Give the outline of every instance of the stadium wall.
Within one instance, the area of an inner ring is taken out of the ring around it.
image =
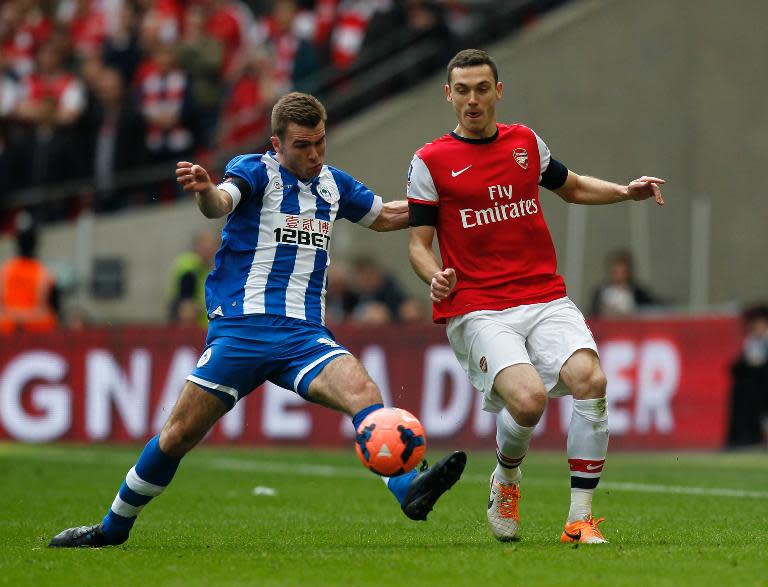
[[[570,3],[510,39],[490,49],[499,64],[506,91],[498,110],[501,121],[525,121],[548,142],[554,155],[576,171],[624,182],[645,173],[667,178],[666,205],[662,210],[647,202],[594,208],[567,206],[546,191],[541,198],[558,250],[560,271],[565,274],[571,297],[583,306],[604,273],[603,260],[610,249],[630,247],[635,254],[638,277],[664,299],[679,306],[716,304],[766,298],[768,275],[759,265],[768,250],[768,200],[755,185],[763,173],[768,123],[767,81],[759,68],[768,56],[768,38],[764,33],[768,4],[759,0],[684,0],[676,1],[591,0]],[[71,284],[90,267],[82,252],[100,256],[118,255],[125,259],[127,291],[121,299],[96,301],[82,287],[75,298],[97,322],[155,321],[165,319],[166,271],[173,257],[188,246],[193,231],[208,224],[190,202],[98,217],[91,228],[79,233],[75,226],[50,227],[43,236],[41,254]],[[453,128],[454,120],[442,93],[443,74],[426,79],[397,98],[382,103],[344,125],[333,126],[329,138],[329,161],[364,180],[387,200],[403,197],[406,172],[412,153],[426,141]],[[426,294],[405,260],[407,233],[375,234],[339,222],[331,255],[341,261],[359,253],[371,253],[395,273],[412,293]],[[12,243],[7,239],[0,243],[0,259],[11,254]],[[691,287],[697,282],[703,286],[697,294]]]
[[[0,338],[0,438],[20,441],[143,442],[161,429],[185,380],[199,358],[205,336],[200,329],[122,327],[36,337]],[[609,422],[613,449],[671,450],[676,449],[721,449],[726,441],[730,407],[729,361],[737,354],[741,335],[739,321],[729,317],[591,322],[608,380]],[[338,339],[359,357],[383,392],[386,404],[407,408],[421,419],[431,443],[471,448],[492,448],[495,434],[495,416],[481,409],[482,395],[474,391],[438,326],[389,327],[378,327],[374,338],[369,329],[342,327],[337,330]],[[260,445],[349,446],[353,432],[348,417],[307,403],[296,394],[268,383],[240,402],[215,428],[206,442]],[[563,450],[571,412],[569,397],[552,400],[534,438],[536,446]]]

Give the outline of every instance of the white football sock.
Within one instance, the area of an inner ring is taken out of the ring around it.
[[[591,514],[592,497],[601,475],[607,452],[609,438],[607,408],[606,398],[574,400],[567,442],[567,453],[571,474],[571,504],[567,522],[582,520]]]
[[[497,466],[495,472],[496,477],[507,483],[519,483],[521,478],[520,465],[527,452],[533,432],[535,427],[527,427],[519,425],[507,410],[503,409],[497,416],[497,432],[496,436],[497,448]]]
[[[591,515],[592,501],[594,490],[575,489],[571,488],[571,502],[568,517],[568,523],[587,519]]]

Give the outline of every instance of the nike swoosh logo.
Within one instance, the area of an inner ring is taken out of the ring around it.
[[[451,174],[453,178],[454,178],[458,176],[466,171],[472,167],[472,165],[468,165],[468,166],[458,171],[453,171],[452,169]]]
[[[587,464],[586,466],[586,470],[590,472],[595,471],[597,471],[601,470],[602,466],[601,464],[595,465],[591,464]]]
[[[575,541],[579,541],[581,537],[582,533],[580,529],[577,534],[572,534],[570,533],[566,530],[564,530],[564,533],[570,538]]]

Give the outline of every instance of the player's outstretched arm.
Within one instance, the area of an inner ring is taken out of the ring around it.
[[[190,162],[182,161],[177,163],[176,168],[177,182],[181,184],[185,192],[194,193],[196,198],[197,204],[203,215],[209,218],[218,218],[224,216],[232,211],[233,205],[232,195],[217,188],[212,182],[207,172],[202,166]]]
[[[432,226],[411,227],[409,246],[409,259],[417,275],[430,286],[430,297],[433,302],[439,302],[446,299],[456,284],[456,274],[454,269],[441,267],[432,248],[435,230]]]
[[[660,188],[666,181],[657,177],[643,176],[624,186],[596,178],[579,175],[569,170],[565,183],[553,191],[566,202],[579,204],[594,205],[610,204],[630,200],[640,201],[653,197],[658,205],[664,205],[664,201]]]
[[[399,230],[407,228],[409,215],[408,204],[407,200],[399,200],[397,201],[387,202],[383,204],[380,213],[376,220],[368,227],[378,232]]]

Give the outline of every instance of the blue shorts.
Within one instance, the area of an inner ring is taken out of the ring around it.
[[[310,384],[328,362],[341,355],[351,353],[336,342],[331,332],[323,326],[288,317],[262,314],[215,318],[209,324],[205,348],[195,368],[187,379],[220,398],[231,408],[239,400],[264,382],[269,381],[284,388],[293,390],[306,399]]]

